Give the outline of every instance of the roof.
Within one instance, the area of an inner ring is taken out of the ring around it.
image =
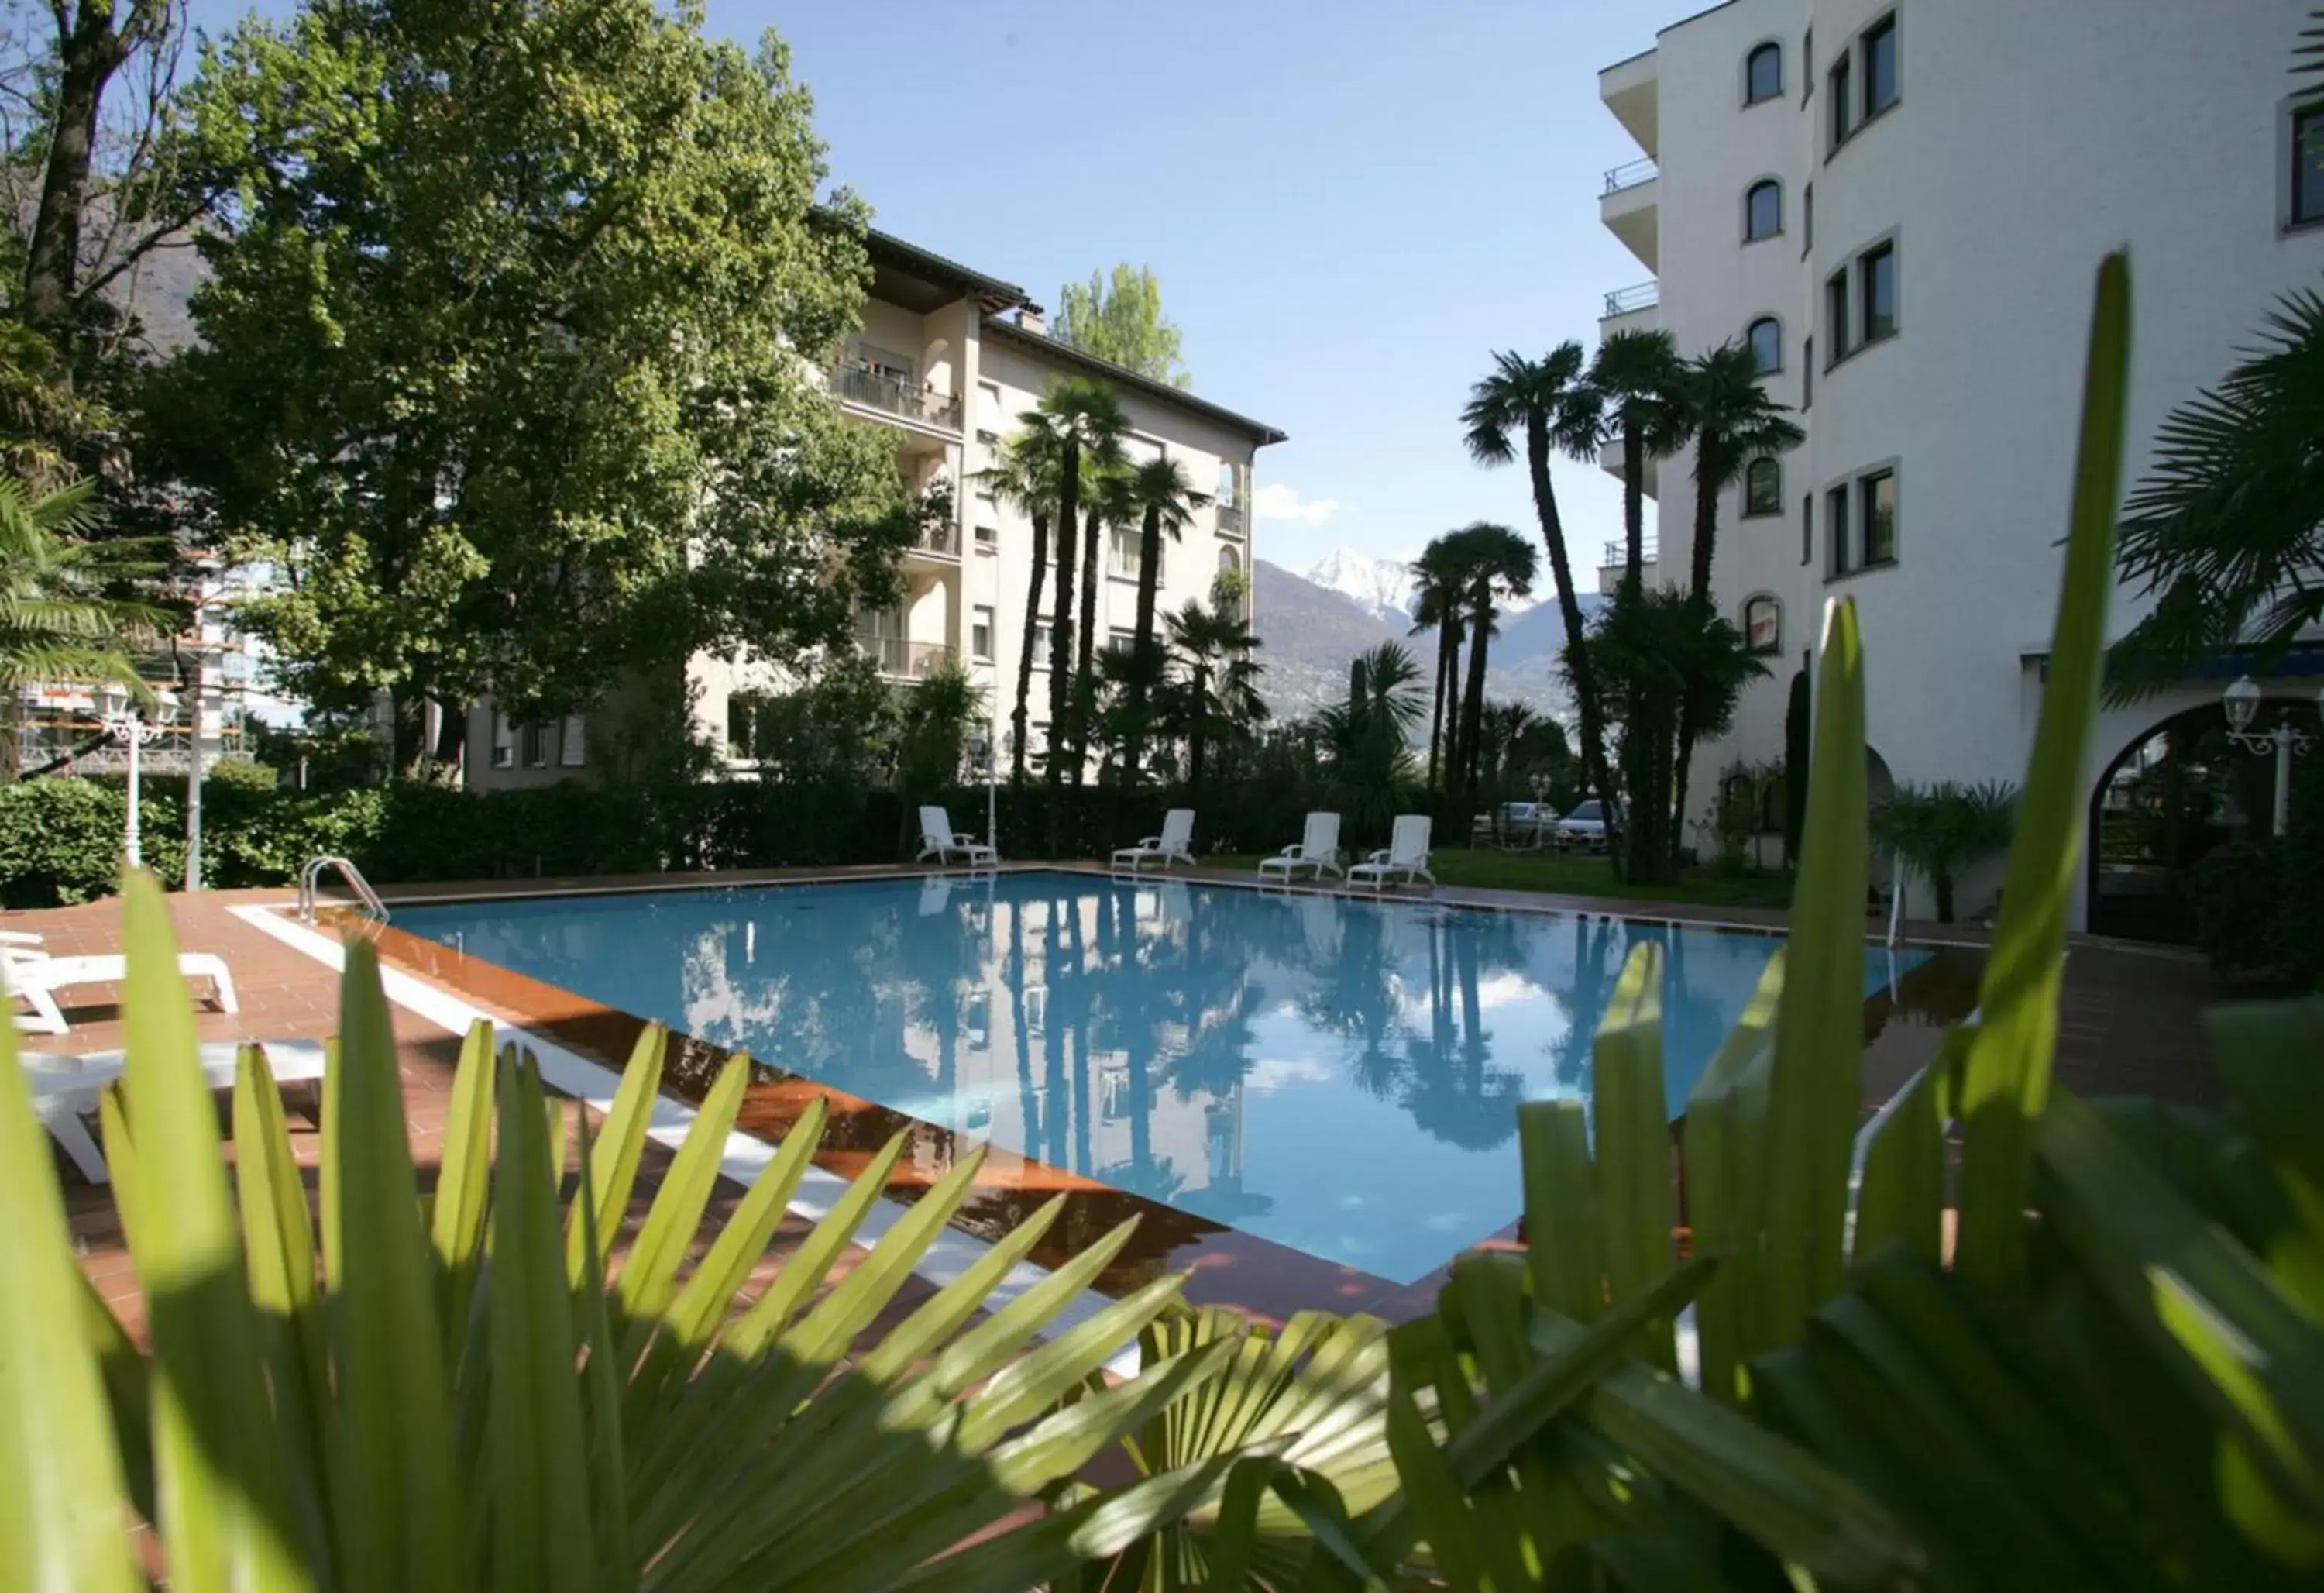
[[[865,234],[866,249],[876,271],[884,269],[952,290],[964,296],[973,296],[987,313],[1033,304],[1025,290],[1017,285],[974,271],[966,266],[873,228]]]
[[[1251,437],[1259,447],[1288,440],[1286,432],[1198,397],[1189,392],[1025,328],[998,316],[987,316],[984,333],[1111,382],[1178,406]]]

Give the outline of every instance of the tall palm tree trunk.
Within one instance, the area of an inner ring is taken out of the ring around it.
[[[1586,645],[1584,623],[1574,586],[1572,571],[1549,472],[1549,438],[1545,419],[1537,414],[1528,417],[1526,428],[1527,459],[1535,503],[1551,566],[1568,645],[1571,675],[1575,690],[1583,773],[1591,793],[1601,801],[1609,816],[1616,812],[1618,800],[1607,770],[1604,733],[1596,686],[1596,672]]]
[[[1147,733],[1146,718],[1151,683],[1148,673],[1158,676],[1155,642],[1155,625],[1162,536],[1160,506],[1148,505],[1141,524],[1139,576],[1137,591],[1130,696],[1130,729],[1126,775],[1133,783],[1142,773]]]
[[[1049,515],[1046,511],[1038,511],[1031,515],[1033,534],[1031,564],[1013,710],[1011,719],[1013,740],[1011,782],[1020,785],[1025,779],[1028,734],[1028,701],[1035,655],[1035,623],[1040,613],[1040,601],[1047,570]]]
[[[1645,466],[1643,438],[1637,427],[1626,419],[1621,436],[1623,468],[1625,546],[1624,584],[1635,591],[1642,582],[1643,559],[1643,472]]]
[[[1454,618],[1449,614],[1439,622],[1435,678],[1433,696],[1428,782],[1432,793],[1439,789],[1440,760],[1446,718],[1446,701],[1451,681],[1457,677],[1459,644]]]
[[[1457,773],[1461,794],[1458,817],[1459,833],[1465,835],[1478,799],[1478,779],[1480,762],[1482,711],[1489,639],[1493,616],[1489,598],[1480,599],[1471,617],[1467,689],[1462,710]]]
[[[1692,543],[1690,550],[1690,598],[1701,609],[1711,604],[1711,572],[1717,527],[1718,483],[1725,474],[1722,440],[1712,434],[1697,439]],[[1671,867],[1676,867],[1684,829],[1692,751],[1700,733],[1700,681],[1688,681],[1680,705],[1673,775],[1673,817],[1668,828]]]
[[[1051,629],[1049,698],[1051,718],[1044,777],[1050,792],[1049,834],[1051,855],[1062,853],[1065,838],[1064,764],[1069,751],[1074,561],[1071,551],[1072,530],[1079,522],[1080,449],[1077,439],[1067,433],[1060,453],[1060,493],[1057,528],[1058,551],[1056,601]]]
[[[1074,760],[1069,774],[1072,785],[1077,791],[1084,785],[1087,763],[1086,749],[1088,722],[1093,718],[1095,678],[1093,670],[1097,598],[1100,583],[1099,551],[1103,512],[1093,508],[1084,516],[1074,694],[1072,699]]]

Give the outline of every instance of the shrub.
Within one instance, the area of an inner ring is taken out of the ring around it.
[[[2314,988],[2324,980],[2324,754],[2305,758],[2296,770],[2287,833],[2255,845],[2227,848],[2204,859],[2195,869],[2193,885],[2198,944],[2220,973],[2239,980]]]

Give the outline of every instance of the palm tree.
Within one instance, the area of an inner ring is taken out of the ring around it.
[[[1156,611],[1164,535],[1177,542],[1200,501],[1177,460],[1157,458],[1139,465],[1130,477],[1129,494],[1141,522],[1140,554],[1129,693],[1129,744],[1126,754],[1126,776],[1134,782],[1141,774],[1150,690],[1161,679],[1161,658],[1156,637]]]
[[[1671,333],[1659,330],[1618,330],[1605,338],[1591,363],[1586,382],[1600,395],[1608,432],[1621,446],[1625,538],[1624,584],[1637,586],[1642,578],[1644,477],[1647,460],[1673,452],[1683,440],[1674,396],[1684,370]]]
[[[1434,628],[1438,637],[1429,748],[1428,783],[1432,792],[1439,786],[1440,754],[1445,765],[1450,764],[1448,742],[1452,704],[1458,682],[1463,631],[1462,594],[1467,584],[1457,557],[1457,548],[1442,536],[1433,539],[1412,567],[1415,581],[1414,636]]]
[[[1110,439],[1084,449],[1083,497],[1085,506],[1071,737],[1074,756],[1068,778],[1077,790],[1084,782],[1088,730],[1097,709],[1098,682],[1093,669],[1101,570],[1102,537],[1107,530],[1127,524],[1136,514],[1129,492],[1130,472],[1117,439]]]
[[[1509,464],[1517,455],[1514,438],[1521,435],[1537,518],[1550,560],[1575,681],[1584,779],[1613,814],[1619,800],[1607,770],[1602,706],[1586,650],[1584,624],[1548,465],[1554,451],[1579,459],[1594,459],[1601,432],[1601,398],[1584,380],[1585,356],[1580,343],[1569,340],[1536,362],[1510,352],[1496,353],[1494,371],[1475,384],[1462,416],[1469,453],[1482,465]]]
[[[1176,728],[1186,742],[1189,790],[1200,792],[1208,746],[1222,736],[1240,732],[1265,720],[1268,711],[1256,689],[1260,667],[1250,655],[1262,644],[1238,612],[1206,608],[1199,600],[1190,600],[1181,611],[1165,617],[1171,650],[1186,676],[1173,692]]]
[[[1489,784],[1504,780],[1511,772],[1517,747],[1536,727],[1538,721],[1534,710],[1520,702],[1486,702],[1480,719],[1482,729],[1481,778]]]
[[[1501,598],[1529,595],[1537,569],[1533,546],[1510,528],[1479,521],[1452,534],[1468,578],[1465,615],[1470,641],[1467,685],[1462,708],[1455,773],[1463,822],[1477,799],[1484,688],[1489,643]]]
[[[1048,564],[1050,521],[1058,499],[1060,441],[1038,412],[1028,412],[1019,417],[1023,426],[1003,447],[998,463],[973,477],[990,486],[995,496],[1027,514],[1032,525],[1031,558],[1022,639],[1011,722],[1012,733],[1011,781],[1017,784],[1024,781],[1028,737],[1028,698],[1035,655],[1036,625]]]
[[[1330,750],[1333,775],[1339,799],[1359,839],[1384,836],[1409,786],[1411,764],[1409,739],[1423,713],[1417,688],[1422,670],[1407,648],[1390,641],[1370,649],[1351,662],[1350,692],[1346,702],[1328,705],[1314,717],[1320,738]]]
[[[1128,421],[1112,390],[1102,384],[1071,378],[1050,386],[1035,413],[1054,440],[1057,452],[1058,508],[1058,577],[1050,641],[1050,750],[1045,773],[1052,793],[1051,838],[1053,848],[1062,842],[1062,791],[1065,749],[1070,744],[1074,623],[1074,560],[1071,555],[1072,531],[1080,523],[1084,454],[1103,455],[1127,430]]]
[[[0,475],[0,779],[14,779],[17,762],[14,715],[22,689],[45,681],[117,684],[141,699],[150,698],[128,650],[138,639],[163,634],[168,617],[152,607],[108,596],[108,589],[160,569],[143,542],[86,541],[102,516],[93,501],[93,483],[81,480],[37,497],[14,476]]]
[[[1805,438],[1788,408],[1767,396],[1755,357],[1743,340],[1731,340],[1687,363],[1676,389],[1675,422],[1681,435],[1692,439],[1694,501],[1689,594],[1706,611],[1712,606],[1711,575],[1719,500],[1755,458],[1795,449]],[[1706,681],[1690,682],[1687,704],[1680,716],[1674,779],[1676,810],[1683,821],[1692,750],[1709,734],[1702,698]],[[1680,838],[1674,826],[1670,836],[1674,849]]]
[[[1997,781],[1970,786],[1945,780],[1931,785],[1903,784],[1871,810],[1871,838],[1931,881],[1939,922],[1954,922],[1956,881],[1960,871],[2009,847],[2015,833],[2016,786]]]
[[[2116,558],[2121,580],[2156,598],[2153,608],[2112,649],[2109,690],[2120,699],[2151,694],[2215,649],[2256,644],[2262,661],[2249,671],[2259,676],[2297,634],[2324,619],[2324,586],[2315,576],[2324,565],[2324,480],[2315,468],[2315,439],[2324,435],[2324,295],[2312,289],[2286,295],[2264,319],[2260,341],[2219,384],[2176,408],[2157,428],[2154,467],[2126,501]]]

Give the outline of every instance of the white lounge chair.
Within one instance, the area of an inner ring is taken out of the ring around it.
[[[940,806],[926,805],[919,807],[923,847],[915,861],[936,860],[941,866],[957,855],[972,867],[998,866],[998,852],[992,846],[977,842],[972,836],[954,832],[945,809]]]
[[[1134,873],[1148,862],[1155,862],[1166,871],[1174,860],[1193,866],[1195,861],[1191,849],[1195,813],[1192,809],[1172,809],[1166,813],[1160,835],[1143,838],[1134,846],[1117,849],[1111,855],[1113,867],[1128,866]]]
[[[50,1034],[66,1034],[69,1028],[54,992],[75,985],[118,983],[126,977],[126,959],[117,954],[55,957],[32,948],[36,938],[12,931],[0,945],[0,981],[8,995],[23,999],[32,1010],[14,1017],[19,1031]],[[225,959],[212,953],[180,953],[177,963],[182,977],[209,979],[217,1005],[226,1014],[238,1013],[238,999]]]
[[[1346,876],[1350,889],[1360,883],[1370,884],[1377,894],[1392,878],[1407,884],[1424,880],[1433,887],[1436,884],[1428,867],[1433,821],[1429,815],[1405,814],[1395,819],[1389,848],[1374,851],[1367,861],[1351,866]]]
[[[1325,872],[1341,876],[1338,845],[1340,816],[1337,812],[1315,811],[1307,815],[1302,841],[1260,861],[1257,868],[1259,880],[1264,883],[1271,874],[1279,874],[1286,884],[1296,878],[1298,871],[1305,869],[1319,880]]]
[[[116,1051],[79,1056],[24,1051],[21,1057],[37,1116],[90,1183],[105,1183],[110,1179],[100,1148],[82,1120],[83,1115],[95,1109],[97,1093],[124,1074],[126,1052]],[[263,1048],[277,1084],[317,1080],[323,1077],[326,1053],[318,1042],[263,1042]],[[233,1087],[241,1042],[216,1042],[200,1046],[200,1063],[214,1089]]]

